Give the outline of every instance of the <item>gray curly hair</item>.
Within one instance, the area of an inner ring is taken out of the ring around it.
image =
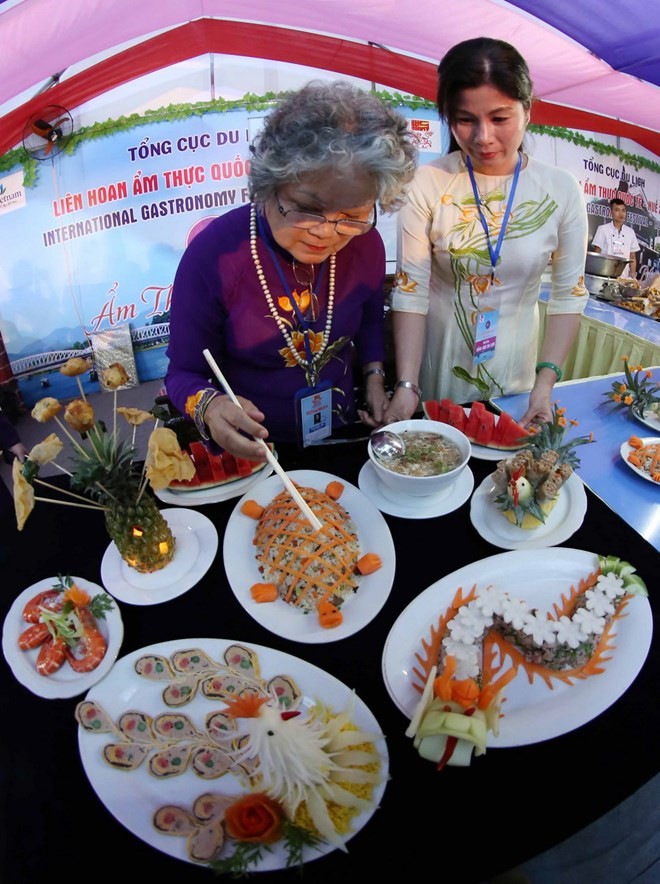
[[[354,167],[363,170],[373,179],[377,200],[383,212],[392,212],[401,205],[407,184],[412,180],[417,164],[417,150],[407,129],[406,119],[375,95],[343,81],[328,82],[312,81],[301,89],[285,97],[265,118],[264,127],[255,137],[250,147],[251,154],[248,184],[251,201],[262,206],[283,184],[299,181],[304,175],[322,170],[343,169]]]

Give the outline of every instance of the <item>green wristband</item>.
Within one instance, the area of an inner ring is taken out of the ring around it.
[[[561,382],[563,375],[562,369],[554,363],[546,361],[542,361],[537,363],[535,371],[536,371],[537,375],[542,368],[548,368],[552,370],[556,373],[557,377],[557,382]]]

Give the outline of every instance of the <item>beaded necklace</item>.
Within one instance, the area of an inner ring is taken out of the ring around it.
[[[256,211],[254,203],[251,207],[250,220],[250,248],[253,261],[269,310],[284,338],[295,360],[305,371],[310,383],[314,385],[317,378],[316,366],[328,345],[333,316],[335,286],[336,254],[332,252],[329,262],[328,289],[328,303],[326,320],[321,348],[314,355],[311,359],[304,358],[295,346],[292,336],[276,308],[266,280],[265,274],[257,251],[257,228]],[[308,341],[309,329],[305,327],[302,332]]]

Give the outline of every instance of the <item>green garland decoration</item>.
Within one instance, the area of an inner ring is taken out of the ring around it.
[[[558,126],[549,126],[530,124],[527,128],[531,132],[565,140],[580,147],[587,148],[600,155],[612,155],[617,157],[626,165],[632,166],[636,169],[645,168],[656,173],[660,173],[660,163],[650,159],[624,151],[611,145],[607,145],[594,139],[586,137],[580,133]]]
[[[234,110],[262,111],[268,109],[279,100],[290,94],[291,90],[282,92],[269,92],[259,96],[248,92],[243,98],[229,101],[221,98],[206,102],[169,105],[140,114],[135,113],[80,128],[71,135],[64,146],[64,153],[73,155],[78,145],[86,141],[106,137],[151,123],[179,120],[214,113],[222,113]],[[589,148],[598,154],[617,156],[623,163],[636,169],[645,168],[660,174],[660,163],[616,148],[562,127],[530,124],[528,128],[530,132],[563,139],[581,147]],[[29,189],[37,183],[39,163],[19,146],[0,157],[0,174],[21,165],[24,171],[24,186]],[[397,107],[406,107],[412,110],[436,110],[435,102],[416,96],[406,95],[397,92],[375,91],[376,95],[384,102]]]

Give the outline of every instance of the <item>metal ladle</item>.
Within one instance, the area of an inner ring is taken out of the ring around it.
[[[386,430],[378,430],[371,434],[370,439],[371,448],[375,456],[383,462],[390,462],[405,454],[406,447],[403,438],[398,434],[394,432]]]

